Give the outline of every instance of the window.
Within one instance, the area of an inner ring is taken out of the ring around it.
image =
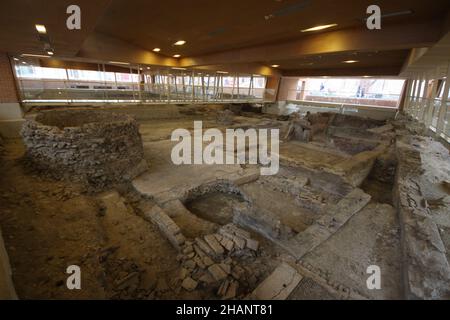
[[[43,79],[65,80],[67,77],[65,69],[41,67],[28,65],[16,65],[16,72],[19,78]]]
[[[299,80],[297,88],[297,99],[302,100],[356,104],[390,106],[395,107],[400,98],[402,90],[404,84],[404,80],[390,79],[360,78],[308,78]]]

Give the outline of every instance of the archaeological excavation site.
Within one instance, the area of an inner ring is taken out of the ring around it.
[[[0,300],[132,300],[223,301],[314,300],[450,300],[450,7],[448,1],[378,1],[374,7],[370,1],[200,1],[198,6],[188,1],[18,1],[1,1],[0,7]]]

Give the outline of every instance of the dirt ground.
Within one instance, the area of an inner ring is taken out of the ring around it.
[[[182,289],[180,285],[180,269],[179,254],[162,235],[156,226],[146,221],[137,214],[126,198],[121,198],[127,206],[124,210],[113,210],[113,214],[106,214],[102,198],[106,194],[89,194],[84,192],[82,186],[63,181],[56,181],[31,171],[23,157],[25,149],[20,140],[10,140],[6,143],[1,165],[3,174],[0,179],[0,192],[1,196],[0,211],[0,221],[13,272],[13,279],[19,299],[206,299],[217,298],[215,285],[190,292]],[[274,269],[277,263],[272,257],[277,254],[267,240],[255,235],[267,250],[262,249],[258,257],[242,257],[238,263],[252,274],[241,286],[239,292],[245,296]],[[71,265],[78,265],[81,269],[82,290],[68,290],[66,286],[66,268]],[[217,229],[218,225],[213,224],[213,229]]]
[[[178,268],[176,252],[153,225],[146,223],[130,210],[129,214],[119,221],[110,221],[102,215],[102,208],[96,196],[82,193],[82,187],[65,182],[51,180],[28,171],[22,160],[24,148],[19,139],[6,143],[4,156],[1,161],[2,173],[0,178],[1,210],[0,220],[13,271],[13,280],[20,299],[61,299],[84,298],[96,299],[111,298],[164,298],[171,290],[169,284]],[[67,290],[66,285],[66,268],[73,264],[81,266],[82,282],[82,290]],[[130,284],[127,277],[136,277],[140,280]],[[135,283],[140,287],[132,288]]]
[[[0,180],[0,224],[11,263],[15,288],[20,299],[218,299],[221,283],[207,284],[200,282],[194,290],[183,289],[181,282],[185,279],[186,253],[175,249],[156,226],[144,218],[130,187],[141,196],[164,208],[166,196],[175,194],[178,201],[192,188],[237,174],[243,170],[240,165],[176,166],[168,159],[174,142],[170,141],[170,132],[177,127],[192,128],[192,117],[166,121],[154,120],[141,122],[141,132],[146,160],[151,167],[141,180],[97,194],[88,192],[81,186],[66,180],[54,180],[32,170],[23,156],[25,151],[21,140],[6,140],[0,162],[2,173]],[[236,264],[245,270],[245,277],[239,280],[239,288],[234,298],[243,299],[283,262],[287,262],[304,276],[288,299],[338,299],[342,298],[397,299],[402,297],[402,268],[399,223],[392,197],[395,166],[389,165],[390,157],[381,158],[359,188],[372,197],[369,203],[327,238],[313,247],[297,261],[276,241],[263,236],[247,225],[252,238],[258,241],[259,249],[252,253],[232,257],[233,269]],[[329,148],[320,142],[308,144],[295,142],[282,146],[281,151],[306,164],[306,168],[281,164],[280,173],[275,177],[257,179],[240,185],[239,189],[252,204],[255,213],[268,212],[272,218],[291,230],[289,236],[299,234],[323,222],[321,218],[352,189],[331,174],[322,172],[323,168],[334,168],[337,162],[348,162],[350,156]],[[244,202],[243,197],[216,191],[186,200],[184,213],[169,215],[188,242],[194,243],[199,238],[219,232],[221,226],[234,222],[234,209]],[[448,254],[450,245],[449,192],[440,181],[450,181],[448,167],[449,153],[427,139],[420,139],[415,142],[422,155],[425,168],[422,184],[427,187],[425,196],[433,219],[437,224]],[[383,271],[383,289],[375,292],[366,289],[367,269],[368,265],[379,265]],[[82,290],[68,290],[66,286],[66,268],[71,265],[81,266]],[[260,124],[265,119],[239,117],[239,126]],[[198,272],[207,272],[196,267],[190,274],[194,280]],[[205,123],[205,127],[215,126],[210,116]]]

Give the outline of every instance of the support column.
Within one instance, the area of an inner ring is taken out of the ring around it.
[[[283,77],[280,84],[279,91],[277,99],[278,101],[295,100],[296,100],[297,92],[297,87],[299,79],[300,78]]]
[[[0,135],[6,138],[12,138],[19,137],[22,124],[24,122],[22,109],[21,109],[15,80],[11,63],[7,54],[0,52]]]

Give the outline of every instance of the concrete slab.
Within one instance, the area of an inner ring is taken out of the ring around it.
[[[248,298],[258,300],[284,300],[288,298],[291,293],[296,287],[303,278],[294,268],[285,263],[282,263],[261,283],[258,286],[249,296]]]
[[[293,238],[287,241],[280,242],[280,245],[286,249],[298,259],[299,259],[307,253],[311,251],[331,236],[338,230],[355,214],[367,205],[371,198],[368,194],[364,193],[361,189],[356,188],[342,199],[335,205],[330,206],[324,215],[320,218],[312,225],[302,232]]]

